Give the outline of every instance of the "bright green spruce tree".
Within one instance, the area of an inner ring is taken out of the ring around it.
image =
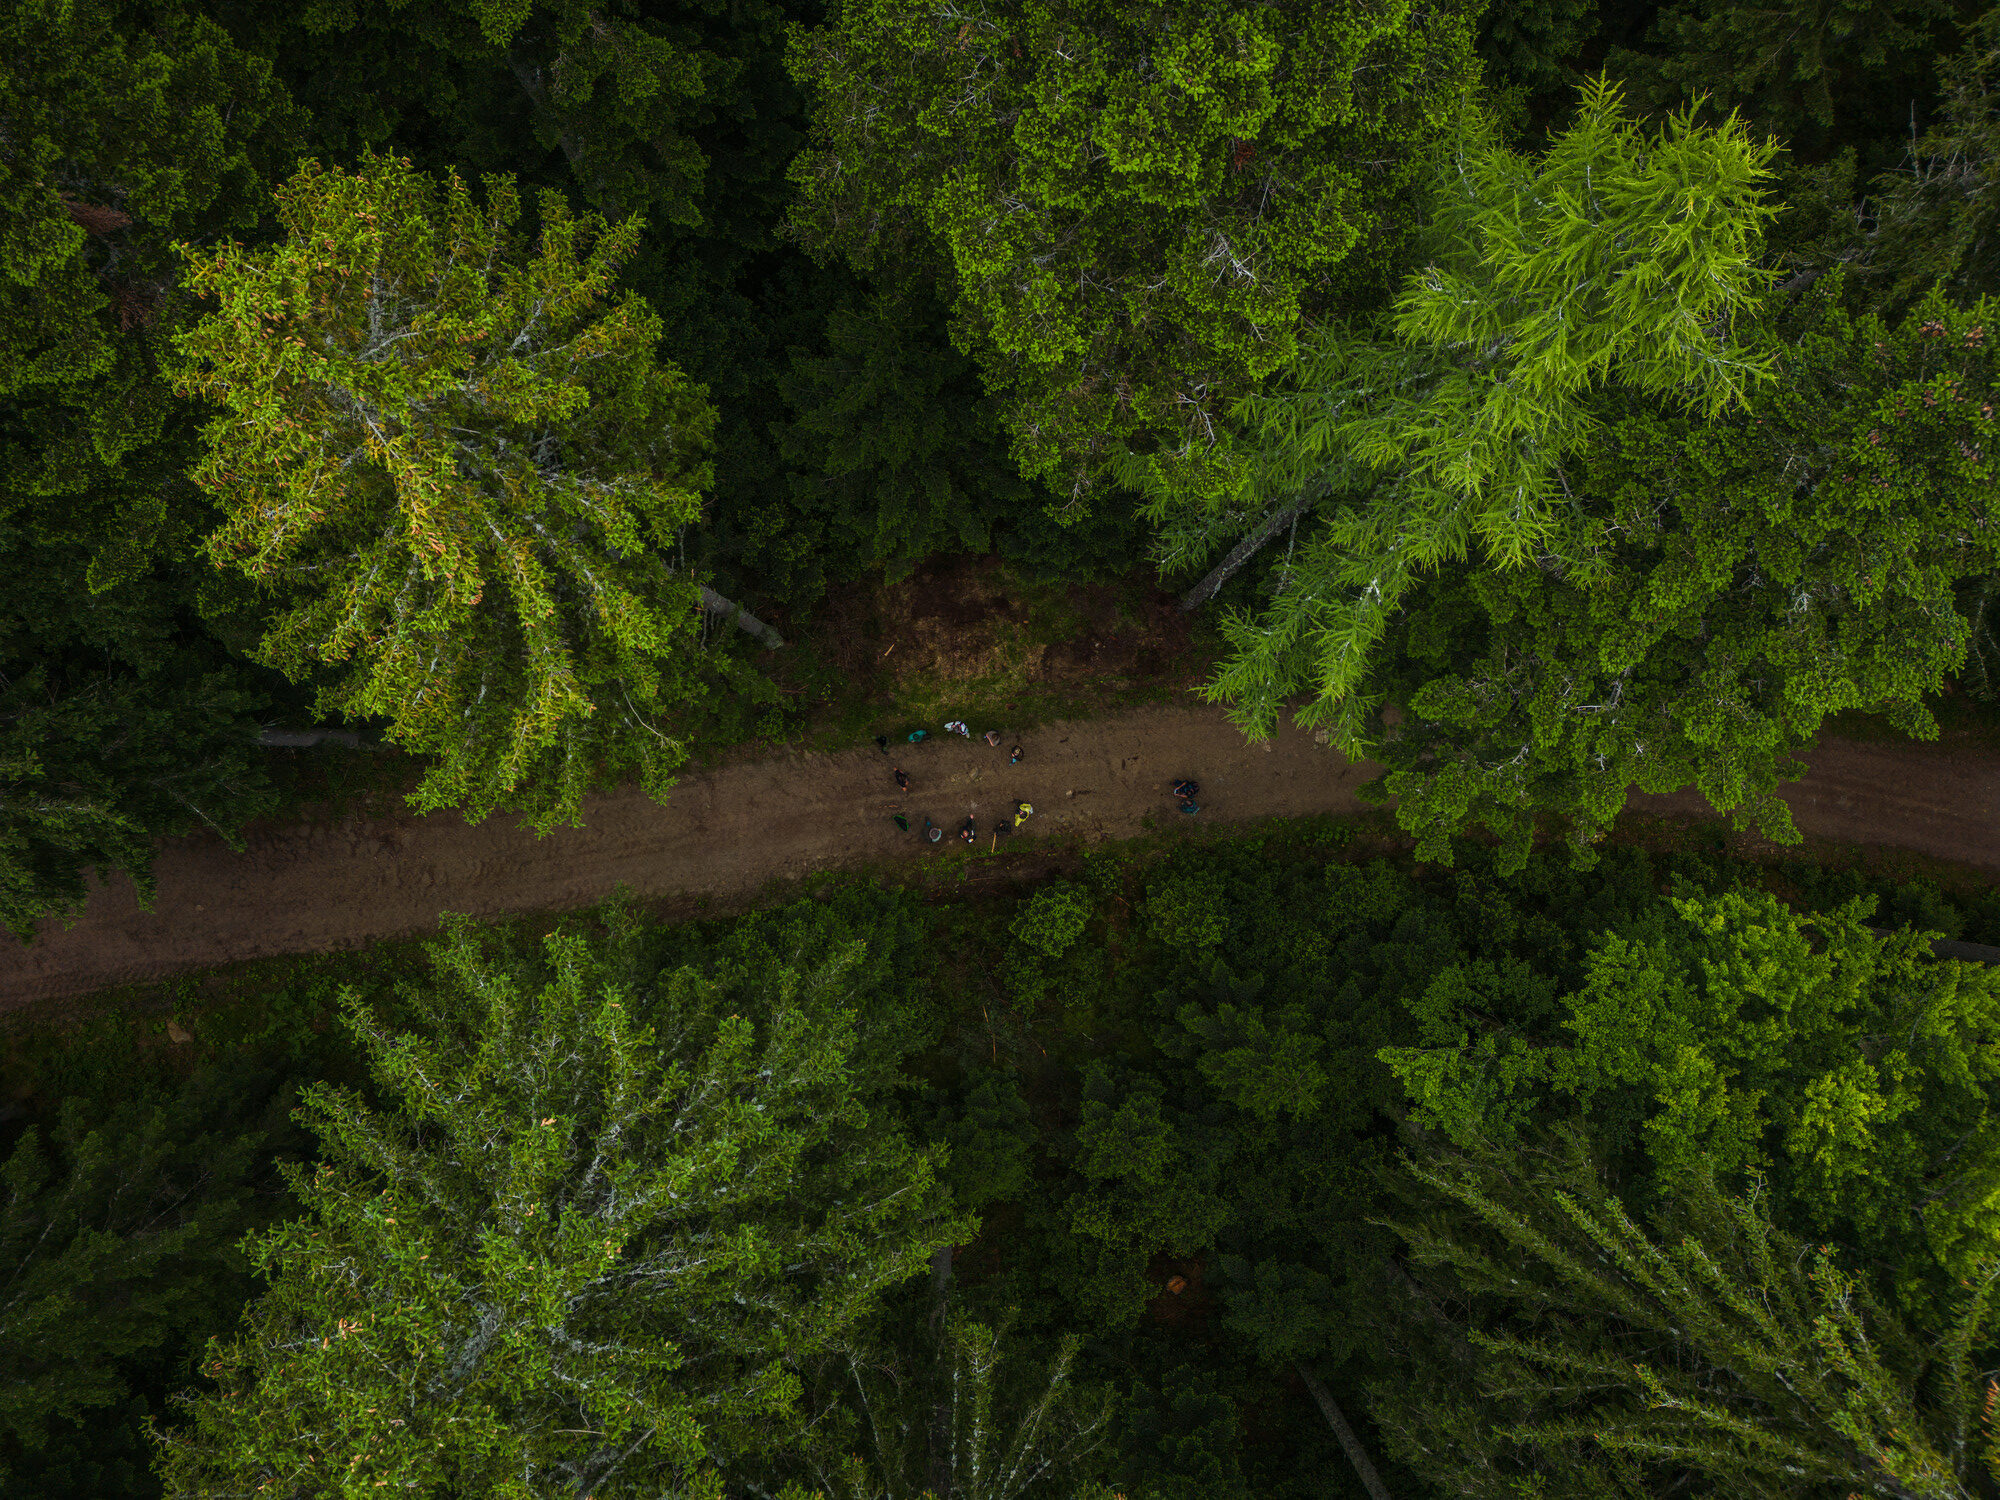
[[[273,587],[278,603],[259,655],[295,677],[335,666],[320,698],[323,711],[388,718],[391,738],[437,759],[413,800],[421,808],[460,805],[474,818],[500,807],[519,807],[541,828],[577,818],[585,789],[630,770],[657,796],[686,752],[663,721],[703,692],[696,652],[701,586],[664,560],[682,527],[698,518],[713,412],[672,366],[654,361],[658,322],[635,296],[601,305],[639,226],[572,217],[558,194],[542,197],[539,244],[526,254],[509,233],[520,209],[511,183],[492,178],[483,209],[455,177],[440,187],[395,158],[370,158],[354,174],[309,163],[278,195],[287,241],[271,253],[187,251],[190,283],[221,305],[181,340],[183,389],[222,404],[197,480],[227,504],[228,520],[205,543],[210,558]]]
[[[1702,1174],[1760,1173],[1773,1189],[1781,1229],[1852,1246],[1891,1277],[1890,1290],[1917,1297],[1938,1266],[1964,1276],[2000,1242],[2000,974],[1981,965],[1933,960],[1924,933],[1879,938],[1862,924],[1872,900],[1807,918],[1762,891],[1674,901],[1627,935],[1606,933],[1586,960],[1581,987],[1556,996],[1550,978],[1519,965],[1477,961],[1446,966],[1409,1005],[1420,1026],[1419,1044],[1382,1052],[1411,1095],[1416,1122],[1458,1141],[1510,1144],[1559,1118],[1575,1118],[1633,1186],[1670,1194]]]
[[[1785,839],[1790,819],[1773,790],[1825,716],[1849,707],[1892,713],[1914,735],[1930,732],[1920,700],[1962,662],[1967,633],[1952,586],[1994,567],[1987,311],[1930,302],[1895,329],[1842,312],[1839,268],[1798,291],[1763,298],[1755,256],[1763,157],[1739,132],[1678,129],[1650,144],[1613,121],[1614,95],[1596,88],[1586,118],[1538,171],[1489,156],[1444,224],[1464,224],[1477,251],[1412,280],[1391,340],[1331,336],[1294,393],[1250,403],[1239,515],[1251,538],[1303,520],[1297,547],[1277,564],[1272,603],[1226,622],[1234,652],[1210,688],[1252,733],[1267,733],[1290,694],[1310,695],[1300,719],[1329,727],[1346,754],[1375,756],[1426,858],[1447,858],[1447,833],[1475,822],[1501,832],[1517,868],[1539,811],[1561,815],[1580,853],[1623,807],[1627,791],[1698,787],[1715,806]],[[1409,717],[1393,736],[1380,713],[1388,703]]]
[[[1405,2],[1365,11],[1290,0],[1280,4],[1018,0],[963,14],[898,0],[848,0],[798,43],[789,66],[815,93],[812,140],[791,169],[801,193],[791,222],[814,254],[843,253],[862,268],[915,255],[950,277],[961,347],[981,358],[1025,477],[1047,481],[1065,505],[1079,504],[1116,444],[1135,443],[1175,470],[1198,469],[1228,399],[1250,392],[1292,359],[1303,319],[1383,274],[1421,157],[1447,126],[1450,105],[1474,77],[1468,6]]]
[[[950,1216],[934,1152],[919,1151],[879,1116],[884,1079],[859,1062],[851,1000],[858,942],[798,965],[726,973],[648,968],[637,923],[614,907],[608,939],[558,931],[541,961],[486,947],[463,918],[433,953],[434,979],[398,989],[420,1029],[394,1032],[351,992],[345,1010],[388,1107],[323,1084],[307,1090],[301,1116],[323,1145],[319,1168],[288,1173],[307,1216],[253,1238],[250,1255],[271,1282],[238,1338],[212,1346],[204,1371],[217,1382],[162,1449],[166,1494],[517,1496],[715,1495],[714,1462],[753,1455],[789,1434],[801,1360],[838,1342],[884,1288],[919,1272],[936,1248],[970,1238],[976,1226]]]

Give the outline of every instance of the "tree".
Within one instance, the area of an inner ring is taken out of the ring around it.
[[[892,1347],[856,1346],[827,1359],[813,1375],[818,1410],[800,1450],[800,1466],[815,1494],[827,1500],[1011,1500],[1030,1494],[1110,1500],[1111,1490],[1089,1477],[1091,1454],[1104,1442],[1113,1409],[1107,1392],[1078,1389],[1073,1367],[1082,1339],[1066,1334],[1044,1368],[1007,1346],[1007,1331],[975,1322],[954,1308],[942,1288],[931,1318],[905,1317]]]
[[[196,480],[226,503],[229,519],[204,543],[209,558],[283,591],[258,654],[293,676],[352,661],[320,691],[322,711],[388,717],[391,738],[438,757],[412,801],[424,809],[460,804],[475,819],[500,806],[519,807],[541,828],[579,817],[584,790],[629,768],[657,796],[687,752],[659,721],[703,692],[693,651],[701,587],[660,555],[698,514],[712,412],[672,367],[653,362],[658,323],[635,296],[599,307],[638,227],[573,217],[556,194],[543,195],[540,245],[530,257],[507,234],[520,209],[511,183],[491,178],[483,211],[455,176],[439,188],[398,159],[369,157],[355,174],[308,163],[279,194],[286,244],[263,254],[230,243],[212,255],[186,251],[192,284],[222,305],[178,341],[180,389],[221,403]]]
[[[879,567],[891,582],[905,578],[920,559],[939,551],[988,552],[997,526],[1021,512],[1032,489],[1010,466],[992,402],[981,389],[972,362],[950,347],[936,294],[918,279],[903,279],[855,293],[826,316],[824,353],[797,346],[777,384],[791,415],[775,431],[788,474],[790,505],[760,515],[768,549],[797,554],[796,569],[817,574],[815,594],[829,577],[852,577]]]
[[[1374,1407],[1401,1460],[1445,1491],[1468,1496],[1513,1496],[1524,1482],[1551,1496],[1643,1495],[1668,1487],[1730,1497],[1822,1492],[1945,1499],[1989,1493],[2000,1464],[1991,1418],[1997,1262],[1985,1260],[1938,1319],[1909,1325],[1827,1246],[1810,1247],[1774,1228],[1763,1192],[1727,1199],[1703,1173],[1685,1183],[1647,1226],[1612,1194],[1578,1136],[1503,1152],[1490,1146],[1411,1161],[1426,1218],[1398,1226],[1427,1277],[1468,1300],[1473,1312],[1456,1360],[1427,1370],[1402,1361],[1403,1380],[1377,1386]],[[1396,1323],[1429,1321],[1415,1297],[1403,1303]]]
[[[0,15],[0,337],[0,877],[0,922],[26,941],[40,920],[83,903],[90,869],[127,871],[145,895],[155,841],[205,827],[227,837],[274,802],[272,786],[252,760],[270,677],[231,657],[194,610],[198,581],[181,557],[190,535],[213,523],[207,500],[185,477],[198,449],[195,412],[167,389],[158,361],[183,312],[171,242],[253,227],[269,199],[263,182],[301,122],[267,64],[235,46],[215,24],[171,6],[135,11],[94,0],[23,0]]]
[[[1758,131],[1781,137],[1802,157],[1818,160],[1830,155],[1836,142],[1877,139],[1896,130],[1906,111],[1929,94],[1929,62],[1940,30],[1957,9],[1952,0],[1786,0],[1776,4],[1747,0],[1687,0],[1661,7],[1641,50],[1613,46],[1604,60],[1607,71],[1626,81],[1639,108],[1649,113],[1666,110],[1698,90],[1718,108],[1740,111]]]
[[[1463,1144],[1482,1139],[1507,1145],[1564,1114],[1581,1121],[1607,1159],[1645,1164],[1628,1179],[1649,1193],[1671,1194],[1704,1173],[1729,1182],[1750,1171],[1769,1179],[1780,1227],[1817,1239],[1837,1238],[1895,1274],[1898,1293],[1917,1287],[1935,1264],[1965,1276],[2000,1235],[2000,1133],[1991,1124],[2000,1082],[1992,1047],[2000,1035],[2000,975],[1978,965],[1932,960],[1925,932],[1878,938],[1862,924],[1874,902],[1857,900],[1822,916],[1799,916],[1764,892],[1675,900],[1630,936],[1606,932],[1588,958],[1582,985],[1548,1005],[1550,982],[1529,970],[1476,962],[1444,969],[1416,1004],[1422,1044],[1382,1053],[1410,1093],[1418,1121]]]
[[[1757,224],[1776,211],[1759,200],[1774,142],[1756,146],[1733,120],[1713,131],[1678,116],[1656,140],[1622,117],[1618,92],[1602,80],[1585,90],[1579,119],[1537,164],[1499,147],[1479,110],[1467,109],[1462,140],[1440,165],[1430,267],[1405,279],[1389,339],[1330,325],[1311,339],[1289,390],[1241,402],[1246,433],[1235,455],[1235,509],[1218,518],[1183,500],[1162,541],[1167,569],[1201,558],[1235,524],[1339,497],[1327,521],[1282,571],[1278,597],[1261,616],[1232,613],[1222,626],[1234,652],[1208,689],[1254,737],[1270,733],[1282,700],[1304,688],[1314,695],[1297,719],[1332,730],[1350,757],[1365,749],[1360,721],[1380,700],[1356,692],[1393,614],[1423,572],[1480,545],[1497,569],[1516,569],[1549,547],[1563,512],[1559,463],[1594,430],[1585,394],[1608,379],[1715,414],[1738,402],[1768,366],[1722,334],[1731,316],[1755,306]],[[1163,507],[1176,507],[1173,489],[1134,463],[1124,471]]]
[[[178,1355],[195,1338],[234,1319],[249,1288],[233,1242],[255,1221],[269,1111],[271,1078],[233,1061],[205,1068],[176,1086],[137,1082],[127,1070],[116,1103],[68,1095],[46,1129],[29,1124],[0,1167],[0,1476],[12,1492],[29,1493],[79,1440],[64,1428],[104,1441],[112,1414],[134,1397],[135,1372]]]
[[[1411,719],[1372,748],[1386,772],[1372,794],[1399,797],[1397,817],[1436,858],[1447,830],[1480,823],[1503,835],[1515,868],[1540,812],[1554,815],[1580,858],[1623,807],[1629,786],[1656,793],[1693,785],[1719,810],[1779,841],[1797,839],[1776,787],[1804,769],[1794,757],[1829,715],[1854,707],[1884,714],[1914,738],[1937,732],[1924,702],[1965,662],[1970,631],[1955,594],[2000,563],[1990,471],[1995,372],[1985,330],[1993,304],[1958,310],[1934,296],[1894,328],[1840,311],[1842,276],[1837,268],[1751,337],[1780,378],[1746,413],[1710,424],[1631,402],[1564,478],[1581,501],[1549,555],[1524,569],[1449,569],[1413,597],[1390,633],[1364,702],[1401,701]]]
[[[838,1343],[884,1289],[919,1271],[935,1247],[970,1237],[934,1178],[938,1153],[917,1150],[869,1108],[882,1081],[853,1066],[856,1039],[847,1002],[858,944],[825,953],[811,963],[711,979],[693,968],[651,972],[637,920],[614,906],[606,939],[559,930],[540,964],[483,943],[467,919],[451,918],[429,982],[398,988],[419,1029],[395,1033],[349,990],[342,1008],[389,1108],[323,1083],[306,1090],[300,1116],[322,1143],[319,1167],[287,1172],[307,1217],[253,1237],[248,1253],[270,1283],[235,1339],[212,1344],[205,1368],[220,1389],[190,1401],[188,1428],[165,1438],[162,1467],[168,1495],[210,1494],[218,1484],[300,1497],[391,1485],[428,1494],[599,1495],[713,1494],[712,1463],[750,1457],[787,1435],[798,1388],[796,1363]]]
[[[812,141],[790,169],[801,194],[790,223],[814,255],[843,254],[862,268],[915,255],[952,279],[959,346],[980,357],[1024,477],[1043,480],[1075,511],[1117,445],[1133,443],[1176,472],[1198,473],[1226,405],[1290,363],[1301,323],[1383,270],[1423,151],[1447,128],[1447,105],[1471,82],[1470,15],[1464,7],[1396,4],[1364,14],[1307,3],[1113,6],[1090,0],[1021,0],[963,16],[899,0],[849,0],[797,43],[788,65],[815,93]]]
[[[1939,284],[1953,304],[1964,306],[2000,292],[2000,132],[2000,116],[1995,95],[2000,86],[2000,8],[1994,8],[1966,28],[1966,45],[1958,54],[1937,60],[1942,94],[1928,131],[1912,142],[1903,167],[1876,178],[1871,202],[1874,224],[1865,241],[1868,254],[1856,263],[1853,280],[1869,296],[1869,308],[1893,320]]]

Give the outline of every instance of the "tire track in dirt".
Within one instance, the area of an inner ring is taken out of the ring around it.
[[[933,857],[914,832],[928,814],[951,835],[970,813],[988,844],[993,820],[1024,799],[1038,810],[1017,848],[1058,833],[1092,840],[1136,836],[1148,816],[1177,823],[1167,787],[1179,775],[1201,780],[1204,822],[1363,810],[1354,792],[1375,767],[1345,762],[1295,726],[1253,746],[1212,706],[1156,705],[1093,720],[1058,722],[1019,735],[1025,760],[1009,768],[1007,746],[942,736],[884,757],[873,745],[832,754],[791,752],[686,776],[662,806],[629,788],[589,799],[586,826],[538,838],[499,816],[474,827],[451,813],[264,827],[241,856],[211,837],[177,841],[159,854],[155,909],[142,913],[131,880],[121,875],[93,892],[75,927],[50,926],[32,946],[0,936],[0,1009],[257,957],[344,948],[432,929],[443,910],[489,917],[590,905],[624,882],[643,898],[751,896],[768,884],[824,870]],[[1938,746],[1827,741],[1811,755],[1809,776],[1784,793],[1803,832],[1844,840],[1889,845],[2000,870],[2000,761]],[[1679,817],[1713,817],[1697,793],[1633,797],[1633,810]],[[913,776],[912,795],[899,797],[890,779],[892,760]],[[889,816],[907,809],[913,832],[898,833]]]

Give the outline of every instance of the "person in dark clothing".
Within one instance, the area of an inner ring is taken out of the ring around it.
[[[1194,800],[1199,795],[1199,786],[1196,781],[1189,779],[1182,779],[1173,784],[1172,793],[1177,799],[1185,802]]]
[[[902,813],[897,813],[893,815],[893,820],[898,828],[904,832],[909,831],[909,824],[906,815]]]
[[[883,754],[887,755],[888,751],[888,737],[885,735],[876,735],[875,742],[878,748]]]
[[[961,838],[968,844],[974,843],[976,835],[976,829],[975,820],[969,815],[961,831]]]
[[[1023,752],[1022,747],[1017,744],[1011,749],[1009,763],[1010,765],[1019,763],[1023,757]]]
[[[910,778],[902,769],[896,768],[893,772],[895,782],[899,790],[906,792],[910,789]]]

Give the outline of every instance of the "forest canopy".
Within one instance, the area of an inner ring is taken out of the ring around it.
[[[178,1053],[128,1025],[10,1047],[0,1105],[0,1491],[45,1497],[678,1495],[714,1500],[1285,1500],[1451,1496],[1999,1498],[2000,969],[1936,957],[1933,936],[2000,942],[1997,899],[1796,864],[1779,873],[1614,838],[1629,792],[1695,791],[1741,826],[1796,842],[1780,791],[1839,714],[1932,738],[1948,695],[2000,696],[1998,483],[2000,10],[1967,1],[998,0],[973,8],[868,0],[0,0],[0,923],[22,944],[122,872],[145,898],[162,841],[306,814],[313,779],[271,756],[271,731],[315,726],[399,749],[412,811],[574,825],[605,787],[664,797],[696,756],[795,741],[841,672],[828,639],[879,655],[853,601],[978,558],[1013,592],[1112,584],[1192,617],[1208,697],[1254,738],[1290,720],[1325,732],[1327,775],[1365,756],[1394,819],[1048,854],[1034,879],[938,889],[839,879],[742,915],[661,924],[620,903],[524,934],[454,919],[434,942],[301,960],[159,997],[194,1028]]]

